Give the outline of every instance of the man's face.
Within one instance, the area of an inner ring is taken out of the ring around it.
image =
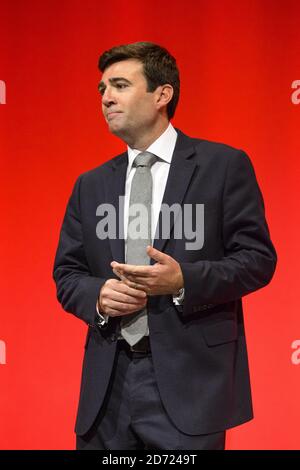
[[[102,96],[102,110],[110,131],[125,140],[128,136],[131,138],[148,131],[152,129],[159,116],[159,107],[157,104],[160,92],[159,87],[153,92],[147,92],[147,84],[146,79],[143,73],[143,64],[139,61],[135,59],[128,59],[113,64],[106,68],[102,75],[102,79],[99,85],[99,90]]]

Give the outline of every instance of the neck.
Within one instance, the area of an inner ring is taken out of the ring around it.
[[[141,151],[145,151],[155,140],[159,138],[162,133],[168,128],[169,122],[167,118],[162,121],[158,122],[151,130],[147,129],[146,133],[142,133],[138,136],[127,136],[123,139],[127,144],[130,147]]]

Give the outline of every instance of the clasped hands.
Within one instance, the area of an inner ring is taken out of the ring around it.
[[[108,279],[102,287],[100,291],[99,300],[99,306],[101,311],[110,316],[120,316],[130,314],[142,309],[146,306],[148,295],[153,295],[176,294],[184,285],[182,272],[179,263],[172,257],[148,245],[146,254],[157,262],[153,265],[148,265],[144,266],[124,264],[113,261],[111,263],[112,271],[121,279]]]

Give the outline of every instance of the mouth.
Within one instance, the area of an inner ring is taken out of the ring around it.
[[[107,113],[107,119],[109,120],[113,119],[116,115],[120,114],[122,112],[109,112],[111,113]]]

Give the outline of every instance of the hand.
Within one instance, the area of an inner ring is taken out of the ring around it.
[[[116,279],[108,279],[102,287],[100,291],[99,298],[98,300],[101,311],[112,317],[117,316],[122,316],[131,314],[144,308],[147,302],[147,295],[143,291],[135,289]]]
[[[153,265],[142,266],[123,264],[113,261],[111,265],[115,274],[129,287],[146,292],[147,295],[177,294],[184,284],[182,272],[179,264],[174,258],[148,245],[147,250],[148,256],[152,258],[157,262]]]

